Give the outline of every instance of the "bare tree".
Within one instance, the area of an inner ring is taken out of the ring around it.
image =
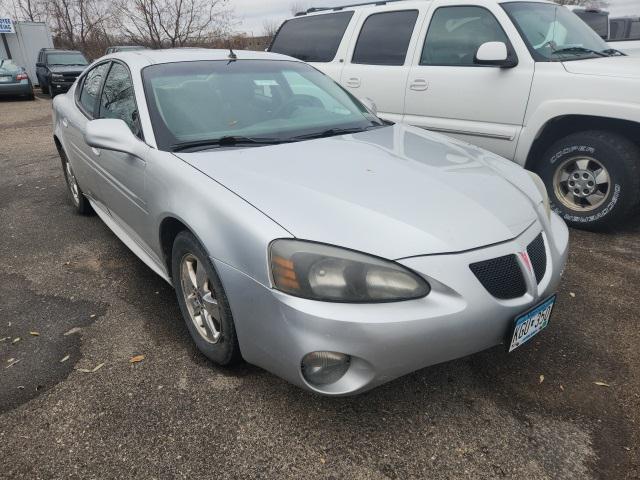
[[[557,4],[564,5],[571,5],[582,6],[590,8],[606,8],[610,5],[608,0],[555,0]]]
[[[266,37],[273,38],[276,34],[282,22],[281,20],[272,19],[268,19],[263,22],[263,35]]]
[[[46,21],[47,15],[46,2],[39,0],[14,0],[12,1],[15,20],[22,21],[29,21],[33,22]]]
[[[118,27],[128,41],[149,46],[153,48],[176,47],[205,43],[215,37],[228,35],[231,22],[231,14],[227,0],[115,0]]]

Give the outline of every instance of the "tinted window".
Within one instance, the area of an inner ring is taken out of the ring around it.
[[[47,54],[47,65],[87,65],[87,61],[83,55],[79,53],[57,53],[53,54]]]
[[[103,87],[100,103],[100,118],[115,119],[122,119],[136,136],[140,136],[141,133],[138,118],[138,113],[132,81],[128,69],[120,63],[114,63],[108,74]]]
[[[375,65],[404,65],[409,44],[418,15],[418,11],[399,11],[375,14],[368,17],[364,23],[359,36],[351,63]]]
[[[79,97],[79,101],[85,111],[91,115],[94,111],[102,79],[109,64],[105,63],[98,66],[89,71],[85,77]]]
[[[291,56],[307,62],[329,62],[334,59],[345,31],[354,12],[341,12],[339,13],[296,18],[288,21],[283,24],[272,44],[270,51]]]
[[[421,65],[473,66],[475,56],[479,47],[486,42],[498,41],[509,45],[508,39],[494,15],[484,8],[471,6],[441,7],[434,12],[422,52]]]

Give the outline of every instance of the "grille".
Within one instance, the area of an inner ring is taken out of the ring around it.
[[[471,264],[470,269],[489,293],[495,297],[501,299],[511,299],[523,296],[526,292],[526,284],[517,260],[516,256],[512,254],[484,261]]]
[[[535,275],[537,283],[540,283],[546,272],[547,265],[547,261],[544,240],[541,233],[535,240],[528,245],[527,252],[530,258]]]

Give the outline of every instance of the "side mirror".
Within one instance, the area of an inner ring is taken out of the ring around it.
[[[366,107],[369,112],[375,116],[377,116],[378,112],[377,106],[374,101],[370,98],[366,97],[358,100]]]
[[[97,119],[97,120],[88,121],[84,135],[84,140],[90,147],[107,150],[120,152],[139,157],[143,154],[146,149],[146,145],[137,137],[133,134],[127,124],[122,119]]]
[[[506,44],[503,42],[486,42],[479,47],[474,59],[474,63],[478,65],[495,66],[505,68],[510,68],[516,66],[518,62],[509,58],[508,50]]]

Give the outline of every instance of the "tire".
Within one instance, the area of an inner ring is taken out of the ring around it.
[[[572,134],[559,140],[551,146],[543,156],[535,169],[546,185],[553,210],[557,213],[572,227],[580,229],[598,231],[611,229],[621,225],[623,221],[633,215],[640,204],[640,148],[624,136],[606,131],[585,131]]]
[[[241,356],[234,323],[228,300],[221,282],[208,254],[192,233],[184,231],[177,235],[172,248],[172,262],[173,282],[181,312],[191,336],[197,347],[208,359],[221,366],[233,365],[241,360]],[[213,311],[218,314],[216,319],[207,313]],[[216,302],[217,308],[210,308]],[[197,281],[200,278],[204,278],[204,282]],[[214,335],[217,328],[218,338]],[[208,326],[214,325],[215,329]],[[189,264],[193,270],[189,270]],[[195,271],[193,275],[188,274]]]
[[[59,154],[61,158],[64,175],[72,203],[79,214],[84,215],[89,215],[93,213],[93,209],[88,200],[84,195],[76,179],[66,155],[62,149],[59,149]]]

